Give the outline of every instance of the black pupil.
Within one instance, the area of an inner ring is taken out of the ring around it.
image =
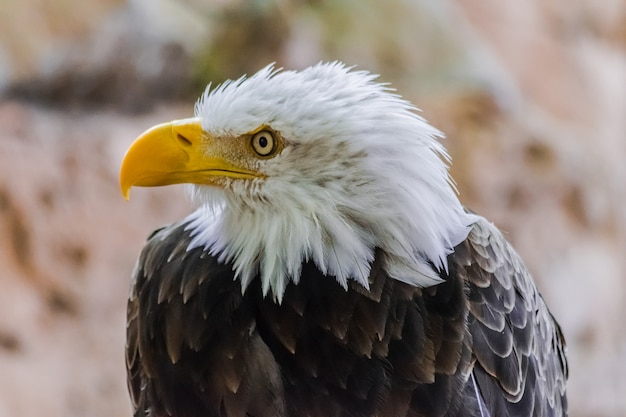
[[[261,148],[264,148],[268,146],[268,140],[266,136],[260,136],[259,139],[259,144]]]

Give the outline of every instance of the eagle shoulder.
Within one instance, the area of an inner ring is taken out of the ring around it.
[[[222,264],[199,248],[187,251],[191,238],[183,222],[157,230],[149,239],[141,253],[133,277],[127,312],[127,339],[126,354],[127,380],[135,417],[174,415],[178,417],[207,416],[284,416],[283,389],[278,367],[266,345],[261,339],[256,328],[254,309],[235,280],[230,266]]]
[[[475,362],[473,374],[479,391],[491,415],[506,416],[562,416],[567,414],[567,402],[565,391],[568,368],[565,356],[565,343],[560,327],[551,314],[521,259],[497,228],[482,218],[473,225],[468,238],[449,256],[452,271],[466,283],[469,309],[468,324],[472,337],[472,349]]]

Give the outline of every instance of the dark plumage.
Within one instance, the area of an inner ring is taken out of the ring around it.
[[[281,306],[263,296],[258,279],[243,293],[228,264],[222,264],[200,249],[185,251],[191,239],[183,223],[161,229],[151,237],[139,260],[128,307],[128,338],[127,355],[128,381],[136,416],[253,416],[258,417],[295,416],[480,416],[476,388],[490,416],[563,416],[566,410],[565,385],[567,374],[563,336],[514,251],[494,228],[482,221],[475,224],[469,236],[449,257],[449,273],[442,276],[446,282],[423,290],[389,278],[375,259],[369,278],[370,291],[352,281],[347,292],[333,278],[322,275],[312,263],[305,264],[299,284],[288,284]],[[473,385],[472,369],[478,388]]]

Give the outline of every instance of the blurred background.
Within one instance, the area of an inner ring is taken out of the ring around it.
[[[277,0],[273,1],[77,0],[0,0],[0,416],[130,416],[124,369],[125,307],[132,267],[146,237],[155,227],[175,221],[192,209],[182,188],[135,189],[129,203],[119,193],[117,173],[125,149],[140,132],[156,123],[192,115],[194,101],[207,84],[252,73],[272,61],[285,68],[301,68],[322,60],[341,60],[376,73],[424,111],[424,116],[448,135],[445,143],[454,158],[452,170],[464,203],[502,228],[528,264],[567,338],[571,371],[569,389],[571,417],[626,416],[626,136],[626,0],[532,0],[521,2],[490,0]]]

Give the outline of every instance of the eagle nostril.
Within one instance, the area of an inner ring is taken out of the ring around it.
[[[177,138],[181,144],[182,145],[186,147],[188,147],[192,145],[192,142],[184,136],[180,134],[177,134]]]

